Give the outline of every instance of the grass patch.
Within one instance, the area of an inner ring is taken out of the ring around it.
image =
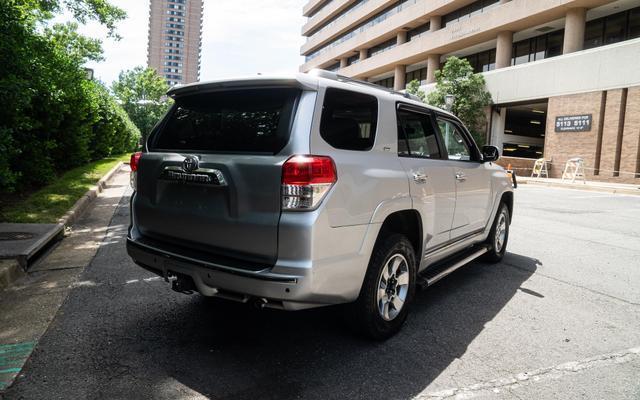
[[[50,184],[22,198],[16,195],[5,205],[0,213],[0,219],[4,222],[27,223],[54,223],[66,213],[91,187],[96,185],[99,180],[120,161],[129,161],[130,154],[107,158],[67,171]]]

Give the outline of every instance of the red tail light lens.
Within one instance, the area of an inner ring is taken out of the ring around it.
[[[132,153],[130,160],[130,167],[131,171],[130,176],[130,184],[133,190],[137,190],[137,173],[139,166],[139,161],[141,157],[142,153],[143,152],[137,152],[133,154]]]
[[[130,167],[132,172],[136,172],[138,170],[138,166],[139,160],[142,154],[142,152],[135,152],[137,153],[132,154],[130,160]]]
[[[298,155],[290,158],[283,164],[282,183],[282,208],[285,210],[299,210],[299,211],[315,209],[322,201],[337,180],[337,174],[335,164],[331,158],[326,156]]]
[[[283,172],[282,183],[290,185],[330,184],[335,183],[337,179],[337,175],[335,165],[332,159],[326,156],[293,156],[284,163],[283,168]]]

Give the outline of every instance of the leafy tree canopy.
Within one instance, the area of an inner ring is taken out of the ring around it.
[[[449,56],[442,70],[436,71],[436,89],[427,95],[427,103],[444,109],[446,95],[453,95],[455,99],[451,112],[460,118],[473,135],[478,145],[483,145],[485,141],[486,119],[485,108],[492,104],[491,94],[486,90],[484,77],[480,74],[474,73],[473,69],[467,60]]]
[[[117,81],[113,83],[112,90],[124,109],[141,132],[145,139],[156,124],[163,116],[170,106],[172,101],[166,95],[169,87],[164,79],[152,68],[145,68],[140,66],[131,70],[121,72]]]
[[[117,23],[126,18],[126,12],[123,10],[109,3],[108,0],[1,0],[8,3],[7,7],[13,7],[21,12],[25,20],[31,23],[40,22],[51,19],[56,14],[60,13],[65,9],[69,11],[79,23],[85,24],[90,21],[96,21],[105,26],[108,30],[110,36],[118,38],[116,31],[116,27]]]
[[[425,93],[420,87],[420,83],[418,80],[414,79],[407,84],[406,91],[407,93],[412,94],[418,97],[422,102],[426,102],[426,97]]]
[[[109,155],[132,150],[138,142],[139,133],[120,106],[101,83],[88,80],[83,64],[90,60],[100,60],[102,56],[101,41],[82,36],[77,31],[77,22],[50,25],[49,20],[64,9],[69,10],[80,23],[92,20],[100,21],[115,35],[115,24],[125,16],[123,11],[103,0],[0,0],[0,64],[4,67],[0,78],[0,96],[7,107],[0,107],[0,194],[32,188],[45,184],[63,171]]]

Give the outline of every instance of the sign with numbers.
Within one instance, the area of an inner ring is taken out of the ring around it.
[[[591,131],[592,125],[592,114],[587,114],[585,115],[561,116],[556,117],[555,124],[555,132],[582,132]]]

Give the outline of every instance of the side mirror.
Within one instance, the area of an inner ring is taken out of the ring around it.
[[[496,161],[500,158],[500,154],[499,150],[496,146],[492,146],[488,145],[487,146],[483,146],[482,151],[483,161],[486,162],[491,162]]]

